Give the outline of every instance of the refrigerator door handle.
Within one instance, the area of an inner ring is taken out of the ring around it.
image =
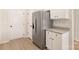
[[[32,27],[34,30],[34,24],[33,22]]]
[[[37,19],[35,17],[35,32],[37,32]]]

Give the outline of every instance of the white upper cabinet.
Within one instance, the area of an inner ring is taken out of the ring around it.
[[[54,9],[50,10],[50,19],[69,19],[69,10],[67,9]]]

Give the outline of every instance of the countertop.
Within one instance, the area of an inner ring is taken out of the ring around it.
[[[67,28],[47,28],[44,30],[51,31],[62,34],[63,33],[68,32],[70,30]]]

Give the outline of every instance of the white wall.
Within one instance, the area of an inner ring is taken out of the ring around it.
[[[27,24],[28,18],[27,14],[27,10],[8,10],[8,16],[10,23],[9,23],[10,37],[11,39],[15,39],[23,37],[27,37],[28,34],[27,33],[28,29],[26,28],[28,27]],[[10,27],[11,25],[12,27],[13,28]]]
[[[0,42],[2,38],[2,20],[3,22],[2,17],[2,10],[0,10]]]
[[[7,11],[5,10],[0,10],[0,35],[1,33],[0,38],[0,43],[4,41],[7,41],[8,40],[10,36],[9,37],[9,32],[8,28],[9,22],[8,17],[5,15],[7,15]]]
[[[27,24],[28,32],[28,38],[29,36],[32,40],[32,11],[30,10],[26,11],[28,12],[28,16],[27,14],[28,20],[27,22],[28,26]]]
[[[27,15],[27,10],[8,10],[4,9],[6,10],[0,10],[0,43],[3,43],[1,42],[6,41],[19,38],[23,37],[27,37],[28,35],[28,15],[27,17],[28,13]],[[13,27],[10,27],[11,26]]]
[[[24,37],[28,37],[32,38],[32,12],[36,11],[37,10],[32,10],[26,9],[22,10],[24,9],[16,9],[18,10],[14,9],[2,9],[4,10],[0,10],[0,43],[4,41],[6,41],[19,38]],[[12,26],[12,27],[11,28],[11,26]]]
[[[74,10],[74,32],[75,40],[78,40],[79,42],[79,9],[75,9],[77,10]]]
[[[3,25],[2,27],[3,23],[1,22],[3,22],[2,17],[3,16],[2,13],[4,11],[0,10],[0,42],[1,40],[3,35],[2,34],[2,29]]]

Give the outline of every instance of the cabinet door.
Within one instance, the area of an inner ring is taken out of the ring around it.
[[[69,32],[65,32],[67,33],[63,33],[62,36],[62,49],[65,50],[69,50]]]
[[[63,9],[54,9],[50,11],[50,18],[53,19],[63,19],[67,18],[68,20],[69,15],[68,17],[69,13],[69,10]]]
[[[46,45],[47,49],[51,49],[51,41],[48,37],[48,39],[46,39]]]
[[[62,35],[61,34],[49,31],[46,31],[46,45],[48,49],[55,50],[61,50],[62,48],[62,36],[61,38]]]
[[[56,39],[57,48],[59,50],[63,49],[62,48],[62,34],[57,33],[56,36],[57,41]]]
[[[62,43],[61,38],[61,34],[55,33],[54,32],[55,38],[54,36],[55,39],[52,38],[51,41],[51,48],[54,50],[61,50],[62,48]]]
[[[46,47],[49,49],[51,49],[51,44],[50,35],[50,31],[46,31]]]

